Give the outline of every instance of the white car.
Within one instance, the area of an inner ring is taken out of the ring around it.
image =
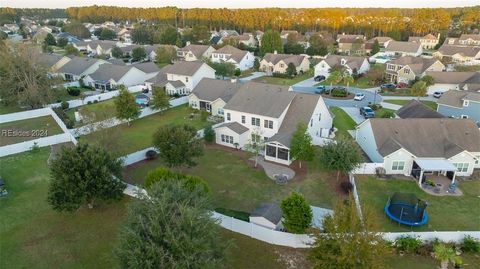
[[[442,92],[437,91],[433,93],[433,97],[438,98],[440,98],[443,94],[443,92]]]
[[[358,101],[362,101],[365,97],[365,94],[363,93],[356,93],[354,97],[354,100]]]

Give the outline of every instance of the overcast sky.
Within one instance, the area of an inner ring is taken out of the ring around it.
[[[278,7],[294,7],[298,8],[309,7],[406,7],[410,8],[421,7],[448,7],[471,6],[479,4],[479,0],[381,0],[341,0],[303,0],[299,1],[291,0],[224,0],[220,1],[216,0],[0,0],[0,7],[6,7],[53,8],[62,8],[74,6],[106,5],[136,7],[151,7],[174,6],[183,8],[198,7],[219,8],[223,7],[232,8]]]

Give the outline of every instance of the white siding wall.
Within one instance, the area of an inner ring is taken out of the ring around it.
[[[145,80],[149,79],[146,74],[142,71],[136,68],[132,68],[116,83],[118,84],[122,84],[128,87],[136,85],[145,83]]]
[[[401,149],[389,155],[384,158],[384,169],[385,167],[386,174],[399,174],[410,175],[414,157],[408,152],[403,149]],[[400,171],[396,170],[392,170],[392,165],[394,161],[402,161],[406,164],[404,164],[404,169]]]
[[[466,152],[462,152],[448,159],[450,161],[453,163],[469,163],[468,170],[467,172],[457,172],[457,175],[460,176],[470,176],[473,172],[473,170],[475,166],[475,161],[474,157]]]
[[[331,129],[333,121],[329,111],[322,98],[319,98],[318,102],[308,124],[307,132],[309,133],[311,137],[329,137],[329,130]],[[316,142],[313,139],[312,142]]]
[[[189,91],[193,90],[194,87],[204,78],[210,78],[215,79],[215,70],[206,64],[203,64],[191,78],[191,80],[190,78],[191,83],[190,85],[186,84],[189,89]]]
[[[233,138],[233,142],[239,144],[239,148],[243,148],[249,142],[250,132],[248,131],[240,135],[226,127],[215,128],[216,138],[216,143],[222,145],[229,147],[235,148],[234,144],[233,144],[222,142],[221,137],[222,133],[224,135],[232,136]]]
[[[432,94],[437,91],[441,92],[445,92],[449,90],[459,90],[458,84],[444,84],[436,83],[433,85],[428,87],[427,93],[430,94]]]
[[[329,75],[329,70],[331,67],[323,60],[317,64],[314,68],[315,72],[314,71],[315,76],[323,75],[324,76],[327,78]]]
[[[367,122],[362,123],[356,131],[356,141],[373,162],[378,163],[383,163],[383,158],[378,152],[370,122],[366,121]]]

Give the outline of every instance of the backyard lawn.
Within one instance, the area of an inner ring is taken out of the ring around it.
[[[200,130],[208,124],[207,122],[202,122],[198,112],[191,120],[190,116],[191,110],[187,104],[169,109],[162,113],[157,113],[131,122],[130,127],[126,123],[104,130],[95,132],[85,136],[80,137],[80,141],[93,142],[97,141],[106,135],[111,136],[109,140],[114,140],[118,146],[114,149],[117,156],[121,156],[141,150],[152,146],[152,137],[153,135],[159,127],[171,124],[177,125],[182,124],[189,124]]]
[[[297,76],[293,78],[284,78],[269,76],[260,77],[255,79],[253,79],[253,81],[262,82],[272,84],[286,85],[290,85],[290,86],[307,79],[311,78],[313,75],[313,71],[312,69],[302,74]]]
[[[40,117],[16,121],[4,123],[0,124],[0,135],[1,139],[0,142],[0,146],[8,145],[40,138],[54,135],[62,133],[62,130],[55,121],[50,115]],[[21,133],[14,133],[10,134],[8,133],[12,131]]]
[[[6,105],[2,103],[0,103],[0,115],[5,114],[13,113],[23,111],[25,110],[21,108],[17,105]]]
[[[386,90],[380,91],[380,93],[379,94],[383,96],[412,96],[410,88],[400,88],[402,89]]]
[[[354,130],[356,125],[355,121],[348,115],[345,111],[338,107],[330,107],[330,111],[334,114],[333,122],[333,126],[339,130],[336,133],[337,137],[339,135],[350,138],[352,136],[346,131],[349,130]]]
[[[411,101],[412,100],[384,100],[383,102],[399,105],[403,106],[404,105]],[[420,100],[420,102],[427,106],[436,111],[437,109],[437,103],[433,101],[424,100]],[[411,98],[414,99],[416,98]]]
[[[114,103],[114,99],[110,99],[105,101],[89,104],[85,104],[85,105],[74,109],[70,109],[65,113],[73,120],[75,119],[74,112],[77,111],[87,120],[81,123],[76,123],[76,127],[81,126],[91,122],[96,122],[108,119],[115,117],[116,113],[115,105]],[[89,120],[86,118],[92,118]]]
[[[349,84],[349,87],[354,87],[364,89],[376,87],[369,84],[369,79],[366,77],[360,77],[352,83]],[[322,81],[322,82],[315,84],[317,85],[321,85],[330,86],[330,83],[325,82],[327,81]],[[347,85],[342,82],[338,83],[334,85],[342,86],[346,86]]]
[[[380,224],[382,231],[408,231],[412,230],[416,231],[437,230],[435,231],[450,230],[456,231],[467,230],[471,231],[480,230],[480,181],[461,181],[458,187],[463,191],[464,195],[459,197],[439,196],[430,195],[421,190],[413,180],[379,180],[370,176],[356,176],[356,182],[360,200],[363,205],[370,207],[378,213]],[[418,197],[428,202],[427,213],[429,217],[428,223],[424,226],[411,229],[410,227],[398,225],[386,217],[382,211],[389,198],[394,192],[400,192],[413,193]]]
[[[324,180],[329,175],[311,164],[306,178],[302,179],[295,179],[284,186],[277,185],[270,179],[266,175],[262,168],[254,169],[247,163],[244,152],[227,149],[219,146],[207,146],[202,157],[198,161],[198,165],[191,168],[181,168],[180,172],[201,177],[207,182],[212,190],[214,199],[215,207],[220,207],[248,212],[251,212],[259,203],[266,202],[279,202],[285,198],[290,192],[295,191],[303,193],[310,204],[321,207],[331,208],[335,195]],[[132,166],[127,169],[127,177],[131,179],[129,181],[142,185],[148,172],[158,167],[165,166],[159,157],[158,159],[151,161],[146,161]]]

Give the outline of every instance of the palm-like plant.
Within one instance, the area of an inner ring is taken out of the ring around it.
[[[449,247],[444,244],[441,243],[434,246],[434,255],[436,259],[440,261],[441,265],[439,266],[443,269],[447,269],[450,262],[454,262],[455,254],[453,248]]]
[[[326,82],[330,84],[330,87],[331,85],[339,83],[342,79],[342,75],[340,71],[332,71],[329,76],[326,80]]]
[[[344,85],[345,83],[348,88],[349,86],[349,84],[354,82],[354,78],[350,75],[346,74],[348,75],[343,76],[343,78],[342,78]]]

